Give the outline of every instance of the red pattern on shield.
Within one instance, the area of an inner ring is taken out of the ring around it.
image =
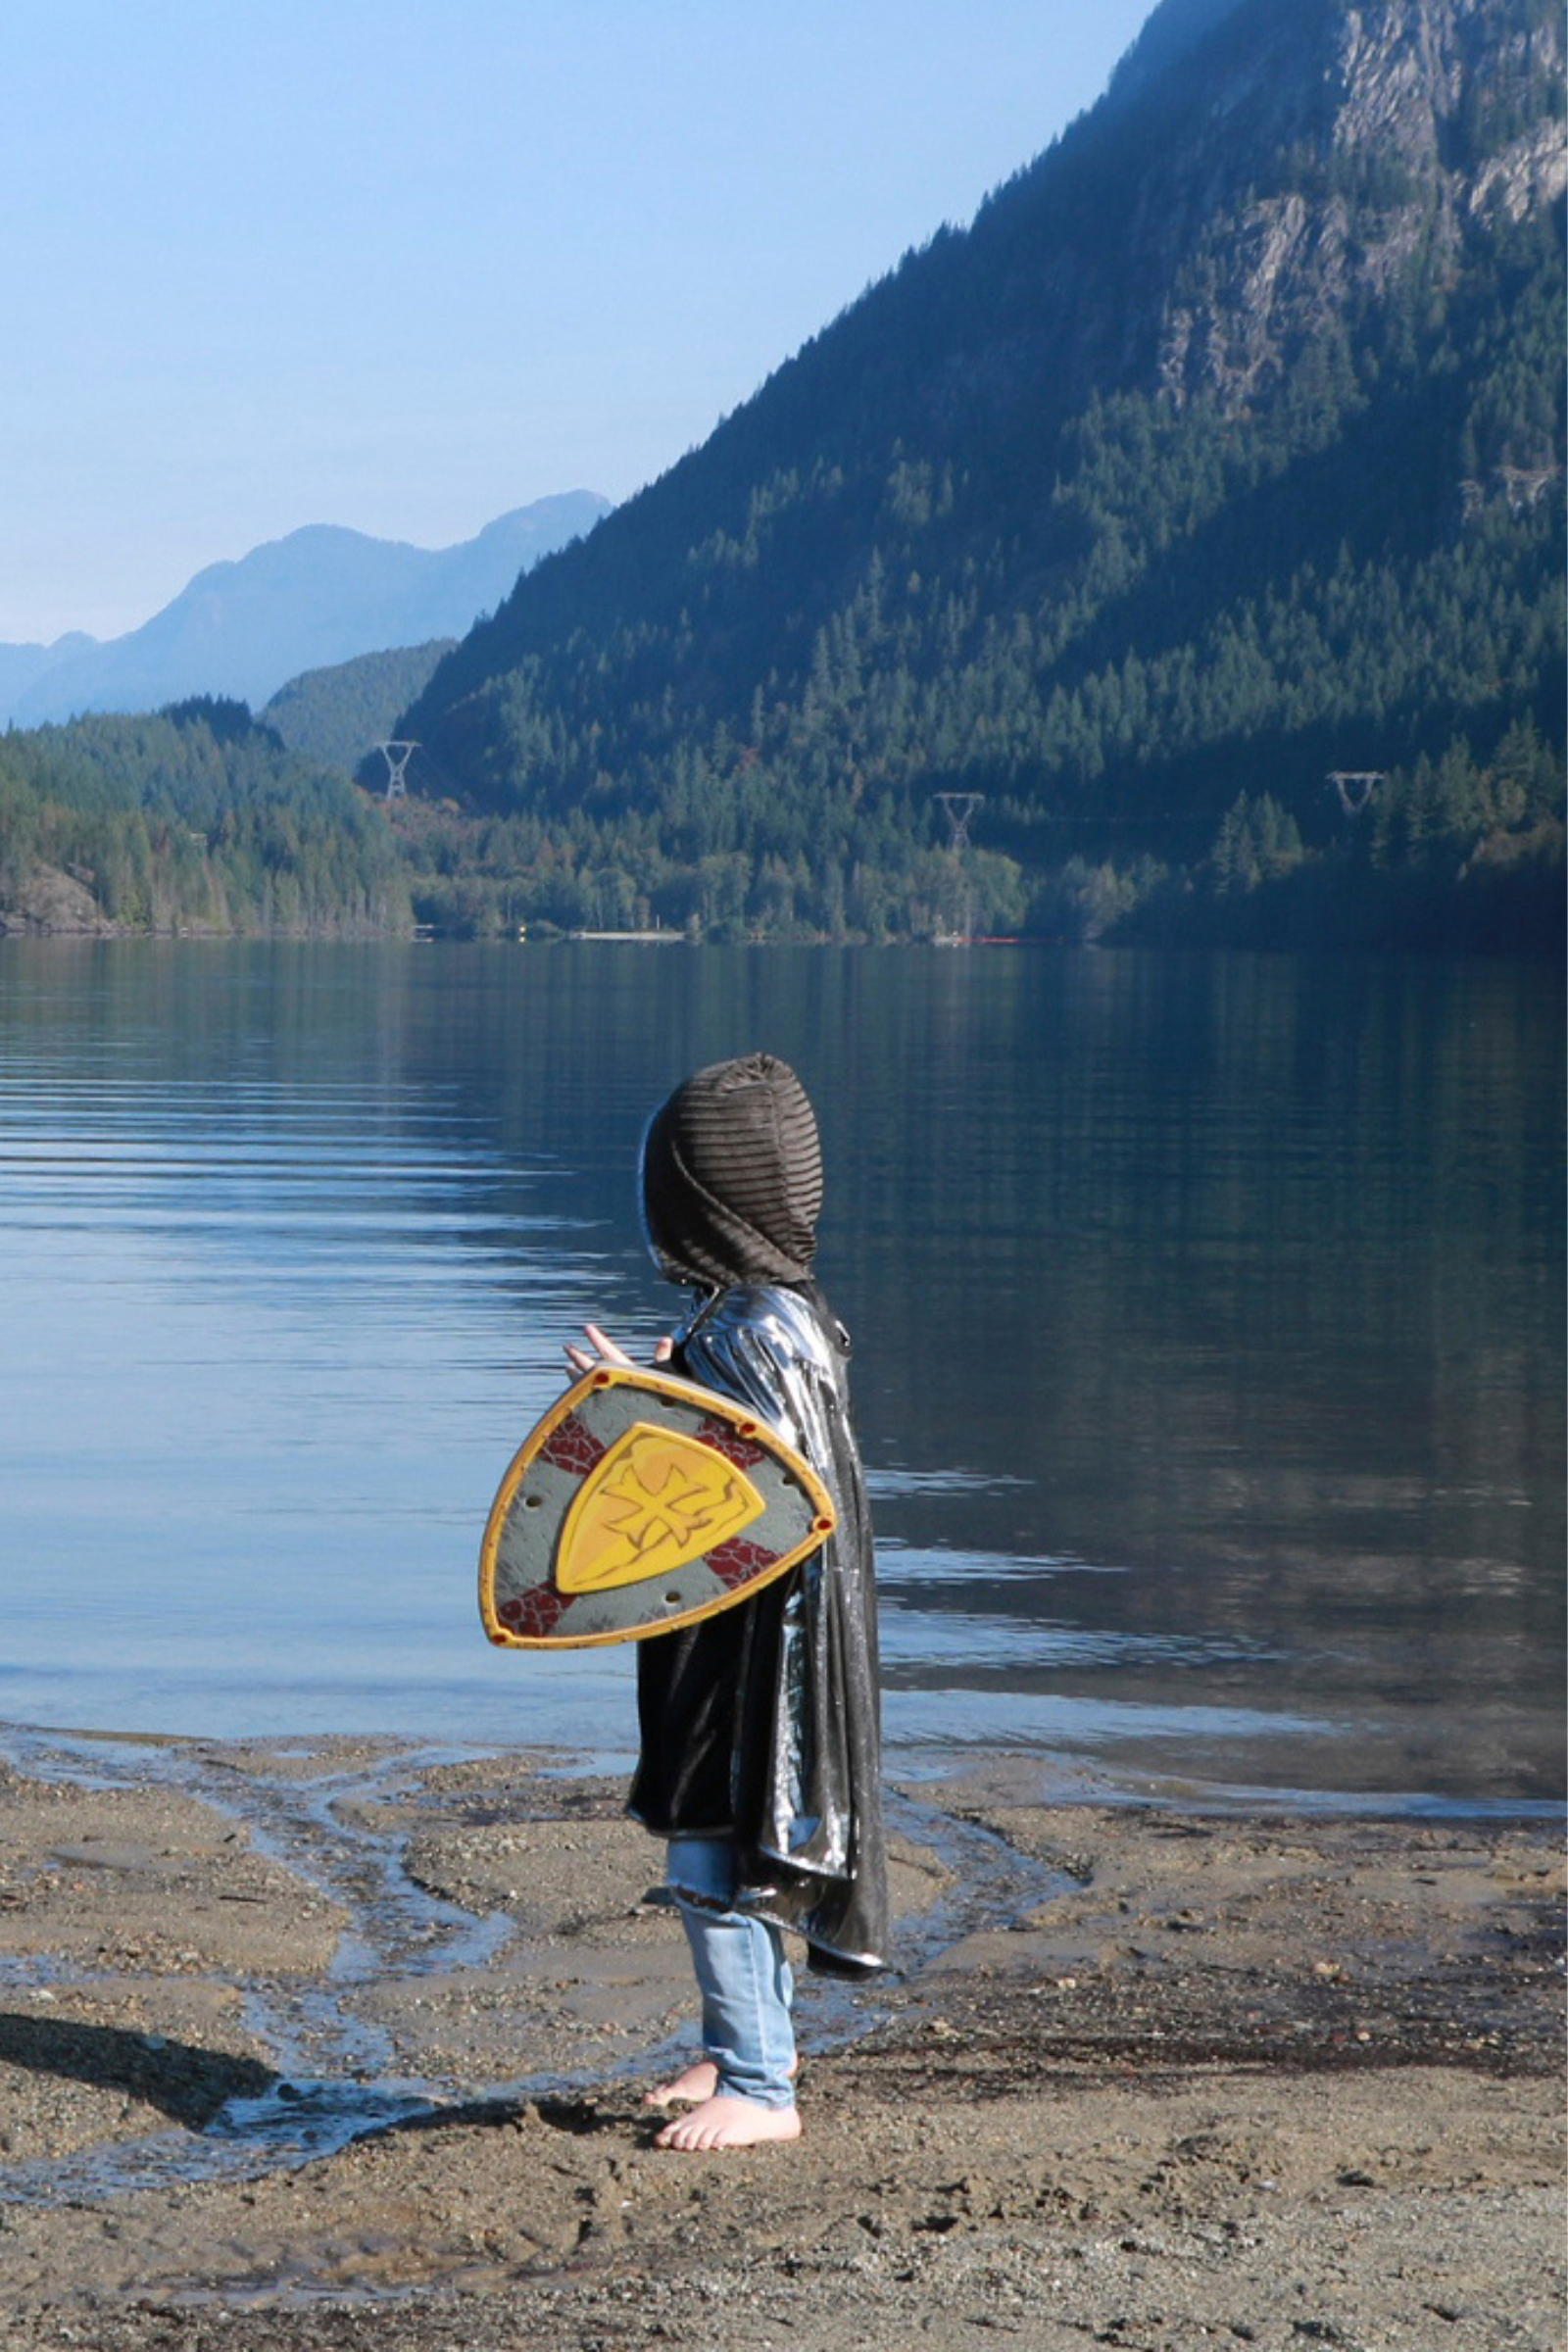
[[[742,1470],[750,1470],[768,1459],[767,1448],[746,1438],[732,1425],[715,1417],[704,1421],[696,1433],[697,1439]]]
[[[716,1547],[706,1555],[706,1566],[729,1589],[745,1582],[776,1561],[779,1555],[763,1546],[738,1538]]]
[[[604,1457],[607,1447],[589,1431],[575,1414],[570,1414],[552,1434],[540,1451],[539,1459],[585,1479]]]
[[[521,1639],[541,1640],[551,1636],[568,1604],[568,1598],[550,1587],[541,1586],[501,1604],[497,1611],[498,1619]]]

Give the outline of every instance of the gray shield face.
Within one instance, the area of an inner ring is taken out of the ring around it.
[[[834,1505],[817,1474],[755,1411],[691,1383],[640,1368],[602,1366],[570,1388],[530,1435],[509,1468],[490,1513],[481,1550],[478,1598],[486,1633],[497,1645],[527,1648],[579,1646],[638,1639],[696,1621],[743,1599],[807,1557],[835,1527]]]

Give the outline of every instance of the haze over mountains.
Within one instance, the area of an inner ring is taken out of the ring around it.
[[[533,564],[590,529],[610,509],[610,501],[590,491],[575,491],[538,501],[501,516],[468,541],[434,551],[328,525],[306,526],[235,560],[207,566],[170,604],[138,629],[105,643],[74,632],[50,646],[0,646],[0,720],[30,726],[94,710],[143,711],[197,694],[232,698],[258,708],[299,673],[365,654],[462,636],[481,613],[494,608]]]

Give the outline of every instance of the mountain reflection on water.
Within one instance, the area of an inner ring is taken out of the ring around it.
[[[1540,965],[1073,952],[403,948],[0,942],[0,1218],[9,1275],[1,1449],[11,1643],[0,1707],[11,1720],[202,1733],[374,1729],[622,1749],[630,1740],[629,1657],[501,1658],[482,1644],[471,1591],[478,1531],[510,1451],[560,1385],[563,1341],[588,1315],[646,1345],[677,1302],[651,1276],[637,1230],[632,1167],[645,1114],[687,1067],[760,1044],[798,1063],[819,1106],[829,1167],[820,1272],[857,1341],[856,1396],[881,1538],[889,1736],[906,1770],[978,1742],[1129,1777],[1511,1804],[1560,1795],[1563,1511],[1562,992]]]

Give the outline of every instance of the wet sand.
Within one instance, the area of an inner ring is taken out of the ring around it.
[[[692,2047],[685,1942],[657,1883],[661,1849],[620,1816],[622,1788],[546,1755],[448,1754],[376,1742],[14,1741],[0,1776],[0,2346],[7,2352],[276,2352],[680,2345],[836,2352],[909,2346],[1360,2347],[1362,2352],[1557,2352],[1563,2340],[1562,1842],[1556,1827],[1206,1811],[1192,1791],[1138,1805],[1063,1801],[1025,1766],[1000,1761],[895,1795],[899,1976],[856,1991],[810,1982],[802,1994],[804,2139],[798,2146],[694,2158],[658,2151],[640,2087]]]

